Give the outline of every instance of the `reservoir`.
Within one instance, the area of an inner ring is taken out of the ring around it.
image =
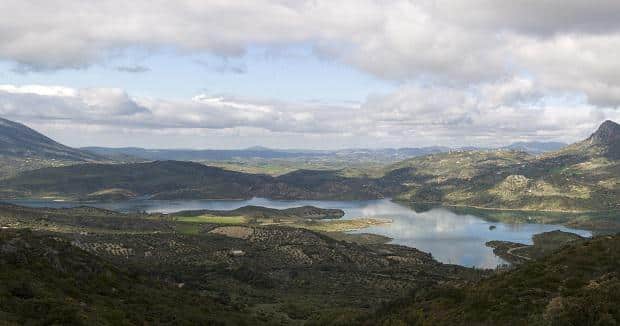
[[[506,262],[493,254],[492,249],[485,246],[486,241],[499,240],[532,244],[531,238],[534,234],[556,230],[576,233],[587,237],[591,236],[591,232],[586,230],[572,229],[561,225],[529,223],[506,223],[489,221],[473,212],[459,213],[447,208],[439,207],[416,211],[410,207],[393,202],[389,199],[358,201],[273,200],[262,198],[254,198],[249,200],[168,200],[164,201],[143,199],[108,203],[90,203],[86,205],[124,212],[134,212],[139,211],[169,213],[184,210],[210,209],[219,210],[229,210],[248,205],[254,205],[280,209],[308,205],[324,208],[337,208],[345,211],[344,219],[361,218],[384,218],[391,219],[393,223],[374,226],[353,232],[358,233],[372,233],[386,236],[393,239],[390,243],[412,247],[432,254],[434,258],[442,262],[470,267],[493,268]],[[20,200],[11,202],[20,205],[42,207],[69,207],[85,205],[83,203],[65,202],[38,200]]]

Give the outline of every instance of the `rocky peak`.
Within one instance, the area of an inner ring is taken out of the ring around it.
[[[620,141],[620,124],[610,120],[607,120],[601,124],[597,130],[597,131],[592,134],[589,139],[591,143],[596,144],[611,145]]]

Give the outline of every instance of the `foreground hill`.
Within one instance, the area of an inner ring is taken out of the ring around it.
[[[0,230],[0,303],[0,319],[2,325],[141,325],[146,324],[169,325],[220,324],[237,325],[243,321],[253,324],[261,324],[258,320],[226,307],[212,299],[179,288],[175,285],[156,281],[114,265],[82,250],[59,237],[25,230]]]
[[[9,175],[13,175],[21,171],[50,166],[99,161],[104,161],[104,157],[88,152],[68,147],[61,144],[22,124],[4,119],[0,118],[0,177]]]
[[[438,263],[429,254],[410,248],[378,242],[361,244],[348,238],[336,240],[330,234],[306,229],[254,223],[230,224],[231,220],[195,219],[191,222],[161,214],[127,214],[87,207],[67,209],[31,208],[0,204],[0,324],[31,325],[55,324],[112,325],[302,325],[351,324],[352,319],[370,312],[381,304],[406,294],[408,290],[426,287],[439,283],[478,280],[491,272]],[[261,212],[261,219],[278,219],[285,214],[297,219],[317,216],[316,212],[335,213],[306,207],[273,212],[257,207],[249,207],[233,213]]]
[[[190,223],[171,220],[160,214],[126,214],[86,207],[67,209],[29,208],[0,204],[0,319],[3,325],[44,324],[107,325],[262,325],[356,325],[615,325],[620,319],[620,235],[583,239],[572,236],[561,249],[548,249],[548,235],[534,246],[544,245],[545,249],[512,270],[494,272],[438,263],[430,255],[411,248],[386,244],[362,244],[336,240],[324,234],[304,229],[269,225],[234,225],[208,222]],[[552,234],[565,238],[569,234]]]
[[[557,252],[538,260],[529,262],[512,271],[498,274],[488,279],[466,286],[440,286],[413,292],[408,298],[388,304],[372,318],[362,323],[369,325],[617,325],[620,320],[620,260],[620,235],[594,238],[584,241],[574,242]]]

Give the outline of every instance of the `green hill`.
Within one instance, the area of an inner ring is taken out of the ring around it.
[[[0,118],[0,178],[15,175],[20,172],[45,167],[99,161],[107,161],[104,157],[90,152],[76,149],[65,146],[22,124],[8,120]]]
[[[386,173],[387,177],[393,176],[395,182],[405,185],[408,189],[397,197],[402,200],[419,203],[435,202],[447,205],[470,206],[486,208],[533,210],[580,211],[594,211],[615,210],[620,208],[620,166],[618,160],[620,156],[620,125],[607,120],[586,140],[566,147],[558,151],[534,157],[521,152],[502,151],[486,152],[457,152],[435,155],[412,159],[393,166]]]
[[[407,298],[387,304],[371,318],[359,323],[368,325],[617,325],[620,319],[620,235],[596,238],[571,244],[559,251],[540,260],[528,262],[513,271],[500,273],[479,282],[464,286],[438,286],[414,292]]]
[[[55,236],[35,233],[27,230],[1,230],[0,235],[0,318],[2,325],[184,325],[210,324],[238,325],[244,321],[250,324],[260,324],[247,315],[241,317],[240,313],[225,307],[211,299],[179,288],[175,285],[149,280],[146,276],[126,271],[82,250]]]
[[[157,162],[121,164],[85,164],[41,169],[24,172],[17,177],[1,181],[3,190],[0,196],[5,198],[22,197],[55,197],[84,200],[119,199],[141,196],[146,196],[156,199],[240,199],[255,196],[283,199],[358,199],[381,198],[390,191],[378,179],[346,177],[335,171],[316,171],[300,170],[277,177],[230,171],[193,162],[167,161],[155,161]]]
[[[187,222],[161,214],[127,214],[87,207],[67,209],[31,208],[0,204],[0,324],[19,325],[253,325],[324,325],[332,322],[347,325],[351,320],[374,310],[379,304],[405,295],[409,290],[447,281],[460,282],[487,276],[491,272],[438,263],[431,255],[412,248],[378,242],[352,241],[354,236],[338,232],[321,233],[287,224],[282,225],[249,223],[231,224],[210,220]],[[316,215],[314,208],[303,207],[276,213],[287,213]],[[266,218],[279,218],[261,207],[249,207],[241,211],[264,212]]]

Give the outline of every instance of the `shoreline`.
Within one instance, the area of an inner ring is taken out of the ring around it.
[[[22,201],[49,201],[59,203],[63,202],[68,203],[91,204],[103,204],[128,202],[137,200],[160,201],[243,201],[250,200],[255,198],[264,199],[275,201],[323,201],[327,202],[348,201],[389,200],[396,203],[409,206],[414,205],[433,205],[441,207],[468,208],[489,211],[528,212],[560,213],[573,214],[587,214],[620,213],[620,209],[600,210],[573,210],[551,209],[506,208],[496,207],[489,207],[473,205],[459,204],[449,204],[435,201],[417,202],[396,199],[388,197],[371,199],[342,200],[334,199],[278,199],[263,197],[237,198],[203,198],[199,199],[195,198],[163,199],[139,198],[140,197],[121,200],[100,201],[94,200],[81,200],[69,197],[61,197],[48,196],[44,197],[32,197],[10,198],[0,199],[1,202]]]
[[[615,212],[620,213],[620,209],[614,210],[570,210],[537,209],[515,208],[506,208],[488,207],[472,205],[456,204],[448,204],[440,202],[412,202],[401,200],[391,200],[397,203],[400,203],[408,205],[413,205],[417,204],[422,205],[435,205],[439,207],[469,208],[474,209],[492,211],[533,212],[556,213],[581,214],[592,214],[611,213]]]

